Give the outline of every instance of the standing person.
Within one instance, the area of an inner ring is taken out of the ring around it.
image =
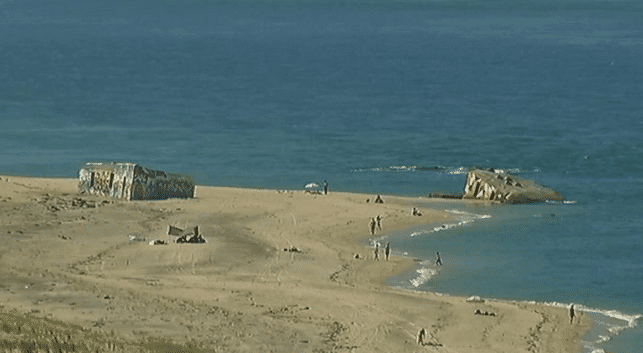
[[[439,252],[437,252],[437,258],[435,264],[435,265],[439,265],[441,266],[442,264],[441,257]]]
[[[382,218],[383,218],[382,215],[379,215],[376,217],[377,229],[381,231],[382,229],[382,224],[381,226]]]
[[[369,224],[369,228],[372,236],[373,235],[374,235],[376,231],[376,220],[373,218],[372,217]]]
[[[324,190],[324,194],[327,195],[328,193],[328,184],[326,180],[325,180],[323,184]]]
[[[375,244],[374,255],[374,260],[380,261],[379,260],[379,243],[377,243]]]
[[[575,315],[574,304],[572,303],[569,309],[570,324],[573,324],[573,322]]]
[[[425,329],[423,328],[418,332],[417,339],[417,344],[424,346],[424,340],[427,334]]]
[[[387,261],[389,260],[390,252],[390,242],[387,242],[387,244],[385,250],[385,260]]]

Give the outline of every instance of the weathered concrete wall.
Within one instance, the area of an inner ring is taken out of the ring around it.
[[[195,187],[189,177],[181,175],[152,170],[130,163],[107,164],[97,163],[89,163],[79,171],[79,192],[107,196],[129,200],[154,200],[172,198],[194,198]]]
[[[79,171],[79,192],[100,195],[129,200],[131,196],[131,185],[134,178],[134,169],[135,165],[130,163],[109,164],[97,163],[87,163],[86,166]]]
[[[463,196],[466,199],[478,199],[489,200],[512,203],[529,203],[549,201],[561,201],[564,199],[560,195],[553,190],[536,183],[528,179],[513,175],[503,174],[477,169],[467,173]]]
[[[181,175],[152,170],[139,166],[135,166],[134,179],[132,190],[132,200],[154,200],[172,198],[190,198],[194,197],[195,186],[189,177]]]

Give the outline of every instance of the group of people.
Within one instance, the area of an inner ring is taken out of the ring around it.
[[[378,230],[382,230],[382,222],[383,216],[379,215],[374,218],[370,218],[369,228],[371,235],[375,235]],[[374,255],[374,260],[379,260],[379,254],[380,250],[379,248],[380,244],[377,242],[375,242]],[[384,252],[386,261],[388,261],[390,254],[390,242],[387,242]],[[436,257],[435,266],[441,266],[442,262],[441,257],[439,252],[437,252]]]
[[[383,216],[379,215],[374,218],[371,218],[369,224],[369,228],[371,235],[375,235],[377,231],[382,231],[382,222]],[[375,242],[374,255],[374,260],[379,260],[379,253],[380,251],[378,242]],[[387,242],[384,252],[386,261],[388,261],[390,254],[390,242]],[[439,252],[437,252],[436,257],[435,266],[441,266],[442,262],[441,257]],[[421,215],[420,211],[414,207],[413,210],[413,215],[417,216]]]
[[[371,235],[375,235],[378,230],[381,231],[382,229],[382,223],[383,215],[378,215],[374,218],[370,218],[369,228]],[[379,260],[379,243],[376,241],[374,251],[374,260]],[[387,243],[384,251],[385,259],[388,261],[390,254],[390,243]]]
[[[371,234],[371,235],[375,235],[377,230],[382,230],[382,219],[383,219],[382,215],[379,215],[374,218],[370,219],[369,227]]]
[[[385,260],[388,261],[390,256],[390,242],[387,242],[387,244],[384,250],[384,252]],[[374,253],[374,260],[380,261],[379,260],[379,243],[376,242],[375,244]]]
[[[385,249],[384,247],[384,252],[385,260],[387,261],[389,260],[391,248],[390,247],[390,242],[387,242]],[[374,260],[380,261],[379,260],[379,256],[380,250],[379,243],[375,241],[374,256]],[[439,252],[437,252],[437,257],[435,263],[436,266],[441,266],[442,262],[441,257]]]

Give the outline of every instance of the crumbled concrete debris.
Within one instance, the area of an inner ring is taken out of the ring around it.
[[[496,313],[492,312],[482,311],[480,309],[476,309],[474,312],[474,315],[492,316],[496,316]]]
[[[299,248],[292,246],[289,248],[284,248],[283,251],[290,252],[292,252],[301,253],[303,250]]]
[[[206,240],[199,234],[191,234],[187,235],[183,235],[178,237],[175,241],[177,243],[206,243]]]
[[[169,244],[169,242],[165,240],[156,239],[149,242],[149,245],[165,245]]]
[[[174,226],[170,225],[168,227],[168,235],[173,235],[178,237],[175,241],[175,243],[206,243],[206,241],[201,235],[199,231],[199,226],[189,227],[184,230]]]
[[[183,230],[177,227],[170,225],[169,224],[167,234],[170,235],[180,236],[183,231]]]
[[[52,212],[56,212],[69,209],[80,208],[94,208],[108,205],[114,203],[114,201],[106,200],[97,200],[85,199],[80,197],[68,198],[59,197],[48,194],[44,194],[37,198],[32,200],[40,204],[43,204],[48,210]]]
[[[146,240],[144,236],[140,235],[129,235],[129,240],[132,242],[141,242]]]
[[[182,229],[178,227],[170,225],[169,224],[167,234],[170,235],[179,236],[195,234],[199,234],[199,226],[192,226],[185,228],[187,229]]]

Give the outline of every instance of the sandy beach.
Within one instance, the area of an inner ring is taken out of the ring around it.
[[[124,201],[77,193],[77,179],[33,178],[2,176],[0,180],[0,265],[0,351],[15,352],[81,351],[118,352],[146,351],[173,352],[578,352],[577,337],[590,325],[587,316],[570,325],[567,310],[547,306],[495,301],[472,303],[461,297],[393,290],[384,284],[386,278],[413,268],[414,260],[393,255],[389,261],[374,261],[373,250],[363,245],[370,236],[369,219],[382,214],[382,233],[421,224],[448,221],[449,213],[421,208],[422,216],[411,215],[413,199],[383,195],[384,203],[373,203],[375,196],[349,193],[311,194],[300,191],[266,190],[197,186],[196,198],[155,201]],[[206,244],[176,244],[167,232],[170,225],[182,228],[198,226]],[[423,327],[427,333],[424,346],[416,343],[416,335]],[[150,240],[166,240],[166,245],[149,245]],[[474,315],[476,309],[496,315]]]

